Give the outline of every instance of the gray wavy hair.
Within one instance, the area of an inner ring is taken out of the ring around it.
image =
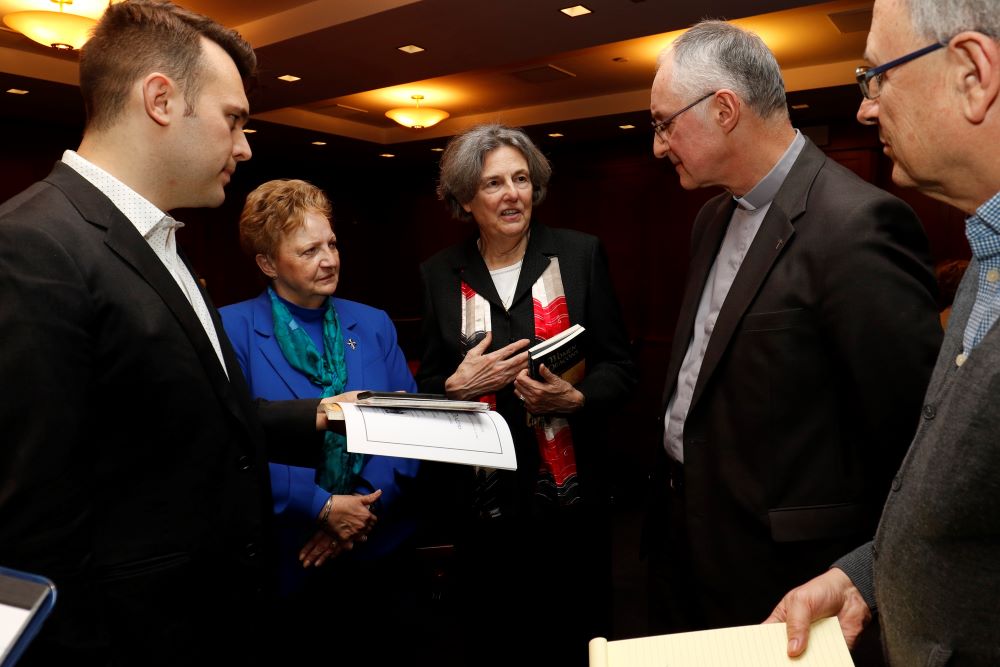
[[[788,117],[784,84],[777,61],[759,36],[723,21],[707,20],[694,25],[659,55],[657,65],[658,69],[672,55],[673,59],[672,86],[675,91],[693,99],[715,90],[726,88],[734,91],[761,118]]]
[[[996,39],[1000,38],[1000,15],[996,0],[904,0],[903,5],[909,14],[913,28],[917,34],[934,41],[943,42],[963,31],[976,31]]]
[[[473,200],[479,188],[486,154],[501,146],[509,146],[518,150],[526,160],[533,188],[532,201],[535,206],[544,200],[552,170],[548,160],[521,129],[494,123],[478,125],[451,139],[441,157],[439,183],[437,187],[438,197],[449,205],[453,217],[460,220],[469,220],[473,217],[462,207]]]

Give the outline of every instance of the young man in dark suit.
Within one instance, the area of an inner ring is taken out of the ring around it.
[[[820,572],[845,549],[861,543],[874,527],[892,476],[913,433],[940,335],[926,238],[913,212],[901,201],[861,180],[829,158],[790,124],[780,68],[759,37],[723,22],[707,21],[694,26],[661,55],[651,94],[655,156],[671,160],[685,189],[720,186],[726,191],[704,205],[693,224],[690,266],[663,395],[664,426],[645,537],[652,571],[651,632],[665,632],[761,622],[773,608],[773,598],[798,578]]]
[[[48,177],[0,206],[0,423],[0,564],[44,574],[55,580],[60,594],[55,610],[24,660],[25,664],[200,664],[214,658],[254,657],[260,641],[254,631],[266,590],[265,550],[269,501],[265,441],[280,443],[289,459],[311,464],[319,453],[326,421],[314,400],[254,406],[215,309],[174,244],[176,221],[164,212],[185,207],[218,206],[235,167],[252,155],[242,130],[250,112],[242,81],[256,68],[252,49],[238,34],[169,3],[134,0],[110,5],[80,57],[80,79],[88,120],[79,151],[67,151]]]
[[[1000,333],[996,325],[1000,304],[1000,164],[994,155],[1000,133],[1000,17],[996,0],[876,0],[865,57],[873,65],[856,71],[864,96],[857,117],[862,123],[877,124],[886,153],[893,161],[893,181],[914,188],[964,211],[972,259],[957,294],[943,343],[924,401],[918,430],[893,483],[874,539],[839,560],[829,571],[787,594],[770,619],[787,622],[790,656],[805,651],[810,620],[836,615],[850,644],[875,614],[880,621],[885,658],[891,666],[987,667],[1000,664],[1000,512],[1000,406],[996,394],[1000,381]]]

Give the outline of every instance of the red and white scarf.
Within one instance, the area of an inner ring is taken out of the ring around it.
[[[574,445],[569,423],[564,417],[545,415],[532,419],[540,456],[539,468],[535,491],[536,496],[556,506],[570,505],[581,501],[578,484]],[[571,326],[557,257],[551,257],[548,266],[532,287],[535,338],[541,342]],[[463,294],[460,340],[464,351],[474,346],[485,332],[491,330],[490,304],[463,281],[460,286]],[[501,516],[496,500],[495,489],[497,481],[495,469],[479,468],[477,472],[479,483],[477,503],[482,515],[493,517]],[[496,406],[495,394],[480,396],[479,400]]]

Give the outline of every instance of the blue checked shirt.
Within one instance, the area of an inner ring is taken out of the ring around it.
[[[967,356],[981,341],[1000,315],[1000,192],[978,208],[975,214],[966,220],[966,234],[973,256],[978,261],[977,292],[974,304],[964,332],[963,345],[963,353]]]

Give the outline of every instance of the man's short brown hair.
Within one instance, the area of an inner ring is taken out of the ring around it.
[[[110,4],[80,53],[80,86],[84,101],[88,128],[103,129],[112,125],[124,111],[129,91],[136,81],[152,72],[160,72],[174,79],[181,87],[188,110],[192,109],[200,91],[201,79],[199,68],[202,56],[201,36],[215,42],[230,55],[245,82],[255,73],[256,57],[251,46],[237,33],[202,15],[192,12],[166,1],[150,0],[126,0],[120,3]]]

